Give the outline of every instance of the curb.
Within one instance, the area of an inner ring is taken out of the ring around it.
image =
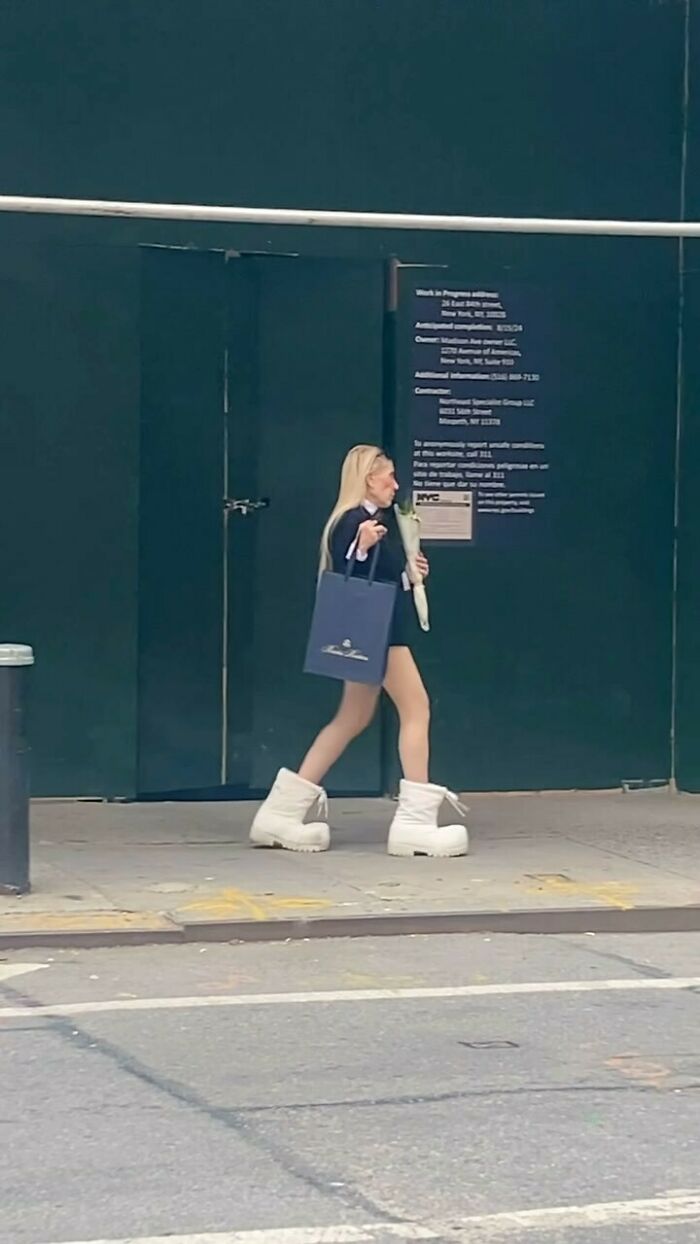
[[[165,916],[159,920],[157,926],[148,921],[141,923],[134,919],[127,925],[101,923],[99,927],[78,927],[74,922],[64,927],[57,926],[48,928],[26,926],[18,929],[5,929],[0,922],[0,953],[5,950],[18,950],[36,947],[53,948],[90,948],[169,944],[183,944],[186,939],[183,926]]]
[[[98,927],[67,927],[4,929],[0,926],[0,951],[34,948],[91,948],[144,945],[243,942],[272,942],[298,940],[419,935],[474,934],[547,935],[583,933],[675,933],[700,931],[700,904],[682,907],[594,908],[538,909],[491,912],[412,913],[260,920],[179,921],[168,915],[160,916],[157,926],[145,919],[141,924],[132,915],[127,925],[119,925],[117,912],[113,927],[104,922]]]

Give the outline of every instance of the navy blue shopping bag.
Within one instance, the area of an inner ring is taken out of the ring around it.
[[[379,545],[371,558],[368,577],[354,576],[355,558],[350,559],[345,573],[325,571],[320,579],[309,637],[304,672],[342,680],[379,686],[383,682],[386,670],[390,630],[396,597],[397,585],[375,580]]]

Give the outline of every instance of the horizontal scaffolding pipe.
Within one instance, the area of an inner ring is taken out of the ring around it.
[[[508,233],[616,236],[700,237],[700,222],[603,220],[445,215],[218,206],[0,195],[0,212],[17,213],[252,224],[270,226],[315,226],[319,227],[456,232]]]

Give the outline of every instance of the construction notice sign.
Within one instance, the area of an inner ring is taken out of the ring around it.
[[[543,291],[471,285],[450,280],[441,285],[417,284],[410,290],[410,349],[402,352],[410,367],[410,387],[402,380],[402,392],[408,394],[413,502],[422,518],[422,538],[429,541],[488,544],[517,542],[542,530],[546,522],[550,487],[549,431],[551,427],[553,384],[553,349]]]

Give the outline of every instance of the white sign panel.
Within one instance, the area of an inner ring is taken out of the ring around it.
[[[421,538],[425,540],[454,541],[464,542],[473,540],[473,493],[469,491],[416,490],[413,495],[414,505],[421,522]]]

